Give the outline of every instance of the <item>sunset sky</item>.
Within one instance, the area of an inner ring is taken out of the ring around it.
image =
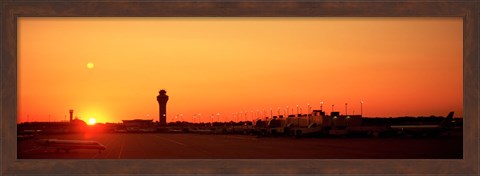
[[[18,21],[18,121],[62,121],[68,119],[68,109],[75,109],[75,115],[86,121],[93,117],[99,122],[118,122],[129,119],[149,119],[158,120],[158,105],[156,98],[160,89],[165,89],[169,98],[167,105],[167,122],[178,120],[193,121],[193,114],[200,114],[201,121],[210,122],[210,115],[220,113],[220,121],[236,121],[238,114],[248,112],[247,117],[270,115],[270,107],[274,115],[285,113],[287,105],[290,113],[297,110],[297,104],[305,114],[310,103],[311,109],[319,109],[323,100],[323,109],[329,114],[334,103],[334,110],[345,115],[345,103],[348,103],[348,114],[360,114],[363,100],[363,116],[370,117],[426,116],[434,115],[443,116],[454,110],[456,118],[463,115],[463,61],[462,18],[52,18],[40,18],[20,17]]]

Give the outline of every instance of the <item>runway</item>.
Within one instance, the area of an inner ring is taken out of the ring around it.
[[[108,148],[100,153],[96,150],[79,149],[68,152],[62,151],[58,152],[54,149],[43,148],[36,145],[32,139],[17,142],[17,155],[19,159],[462,159],[462,137],[424,138],[302,138],[298,139],[287,137],[258,138],[250,135],[228,135],[196,134],[144,133],[102,133],[100,134],[88,134],[42,135],[37,138],[88,140],[98,141]]]

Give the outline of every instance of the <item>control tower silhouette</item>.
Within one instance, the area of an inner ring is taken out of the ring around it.
[[[69,110],[70,117],[70,121],[68,122],[72,123],[73,119],[73,116],[74,110],[72,109]]]
[[[159,118],[160,126],[165,126],[167,125],[166,120],[166,105],[169,98],[167,94],[166,96],[166,91],[162,89],[162,90],[159,91],[159,96],[158,94],[157,99],[159,106]]]

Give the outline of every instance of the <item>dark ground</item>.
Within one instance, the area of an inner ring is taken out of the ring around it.
[[[302,138],[298,139],[286,137],[268,138],[260,138],[248,135],[213,135],[189,134],[143,133],[103,133],[86,135],[71,134],[59,135],[44,135],[37,138],[92,140],[102,143],[107,149],[100,153],[96,150],[79,149],[68,152],[63,151],[57,152],[53,149],[41,148],[34,143],[32,139],[22,141],[18,141],[18,159],[51,159],[55,158],[76,159],[201,159],[459,159],[463,157],[462,137],[412,138],[408,137],[384,138]]]

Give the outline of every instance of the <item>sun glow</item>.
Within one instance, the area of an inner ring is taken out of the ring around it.
[[[95,125],[96,123],[96,119],[94,118],[90,118],[88,121],[88,125]]]

